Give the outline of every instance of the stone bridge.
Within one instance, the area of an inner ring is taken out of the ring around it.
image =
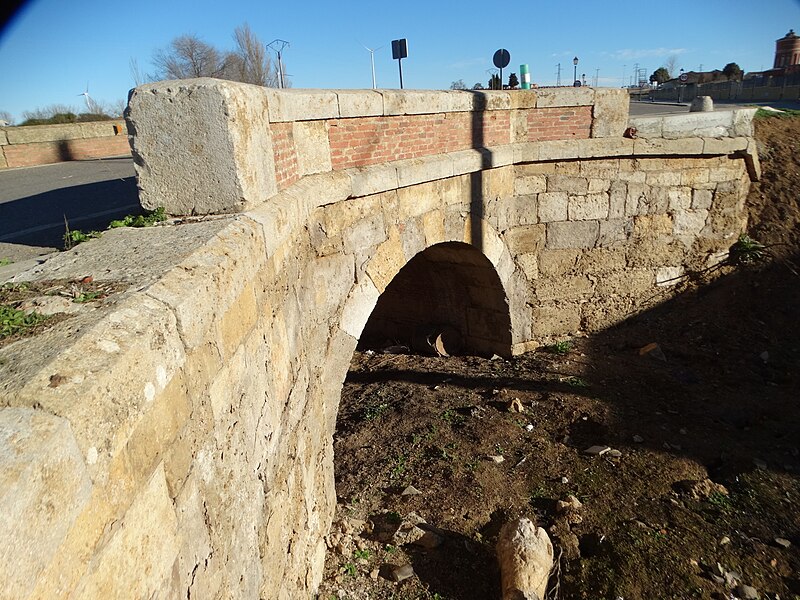
[[[637,120],[637,137],[623,137],[630,124],[624,91],[580,88],[486,92],[274,90],[204,79],[147,85],[132,91],[127,118],[143,206],[187,217],[163,228],[113,230],[18,276],[17,281],[93,278],[114,283],[120,291],[40,334],[0,348],[1,567],[2,598],[102,597],[310,598],[321,578],[327,532],[335,506],[332,439],[342,384],[358,340],[408,340],[416,326],[434,323],[458,328],[469,352],[508,356],[536,348],[545,339],[609,326],[644,307],[658,285],[665,291],[678,275],[719,261],[744,227],[744,198],[759,169],[748,110]]]

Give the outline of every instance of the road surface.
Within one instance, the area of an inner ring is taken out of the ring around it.
[[[70,229],[105,229],[110,220],[140,212],[133,162],[129,157],[67,162],[28,168],[0,170],[0,260],[9,252],[7,244],[23,245],[44,248],[61,247],[66,226],[65,219]]]

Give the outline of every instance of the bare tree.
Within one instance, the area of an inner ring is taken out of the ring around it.
[[[668,75],[668,79],[672,79],[676,76],[677,64],[677,55],[672,55],[667,58],[664,64],[664,69],[666,69]]]
[[[156,68],[156,79],[181,79],[201,77],[223,77],[226,69],[226,57],[215,48],[194,35],[182,35],[172,40],[168,49],[157,50],[153,58],[153,63]]]
[[[13,125],[14,121],[13,115],[9,112],[5,110],[0,110],[0,122],[4,122],[5,124],[1,126]]]
[[[138,62],[136,58],[131,57],[129,60],[129,70],[135,86],[137,87],[152,80],[152,78],[141,71]]]
[[[273,66],[264,44],[252,31],[247,23],[235,28],[233,37],[237,48],[227,56],[225,78],[267,87],[277,87],[278,83],[277,71]]]

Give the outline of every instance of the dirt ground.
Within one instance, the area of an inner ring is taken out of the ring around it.
[[[728,269],[712,282],[687,285],[678,296],[616,327],[510,360],[469,357],[447,358],[357,352],[342,394],[335,441],[338,511],[319,599],[499,599],[501,579],[493,552],[499,529],[510,517],[530,516],[550,533],[558,560],[550,580],[549,599],[760,598],[800,599],[800,284],[800,118],[758,119],[756,129],[764,173],[749,195],[750,236],[768,246],[766,259],[746,267]],[[414,574],[400,583],[391,582],[394,566],[412,565]],[[582,507],[559,513],[556,502],[575,495]],[[415,522],[427,534],[419,541],[408,533]],[[584,452],[595,445],[611,448],[599,456]],[[659,347],[642,354],[648,343]],[[517,398],[523,412],[514,412]]]

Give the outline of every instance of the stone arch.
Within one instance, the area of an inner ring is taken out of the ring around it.
[[[416,255],[404,265],[379,297],[359,339],[361,343],[374,344],[388,338],[411,346],[415,329],[431,324],[450,326],[459,332],[465,351],[488,355],[496,354],[507,355],[511,354],[511,322],[506,295],[499,277],[492,263],[474,246],[461,242],[443,242],[429,247]]]

